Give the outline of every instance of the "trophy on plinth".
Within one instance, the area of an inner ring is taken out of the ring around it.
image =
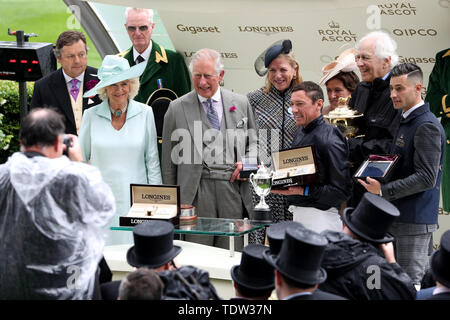
[[[260,198],[260,202],[253,208],[254,214],[254,220],[270,223],[272,222],[271,213],[270,207],[265,203],[265,197],[270,193],[272,182],[272,176],[273,172],[271,171],[261,163],[260,167],[256,173],[257,174],[251,173],[249,179],[254,188],[255,192]]]

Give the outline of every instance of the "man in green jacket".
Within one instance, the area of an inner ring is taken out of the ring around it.
[[[442,190],[443,210],[450,213],[450,97],[448,94],[450,90],[450,48],[437,53],[435,65],[430,75],[428,84],[427,93],[425,100],[429,103],[430,109],[436,117],[441,118],[441,122],[446,134],[446,149],[444,157],[444,162],[442,180]]]
[[[147,66],[140,79],[140,88],[138,94],[134,100],[145,103],[153,92],[160,88],[167,88],[175,92],[178,98],[191,90],[191,85],[189,72],[182,56],[178,53],[164,48],[151,39],[152,32],[155,24],[153,21],[153,10],[149,9],[131,8],[126,8],[125,15],[126,20],[125,27],[132,43],[132,47],[120,55],[129,61],[131,66],[141,62],[147,61]]]

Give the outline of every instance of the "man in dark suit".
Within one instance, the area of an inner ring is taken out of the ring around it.
[[[263,253],[264,259],[275,268],[275,286],[277,295],[280,300],[346,300],[343,298],[333,294],[318,290],[318,285],[326,280],[327,276],[325,269],[321,268],[321,264],[328,241],[325,237],[311,230],[307,229],[298,223],[293,222],[287,226],[284,239],[279,253],[275,256],[269,249]]]
[[[390,181],[383,184],[374,179],[368,177],[366,181],[358,180],[369,192],[380,195],[398,208],[401,214],[392,225],[389,231],[395,238],[396,256],[398,263],[410,276],[415,284],[419,285],[428,265],[428,251],[432,234],[438,227],[438,211],[440,195],[440,187],[445,145],[445,133],[442,126],[430,110],[429,104],[423,101],[421,95],[423,76],[422,70],[418,66],[411,63],[404,63],[394,67],[390,74],[390,96],[396,110],[402,110],[400,124],[395,138],[391,147],[390,153],[399,155],[399,162]]]
[[[31,105],[31,109],[41,107],[50,107],[55,108],[63,115],[66,129],[66,133],[77,135],[81,126],[81,121],[84,110],[101,102],[98,96],[83,98],[83,92],[92,88],[97,84],[98,80],[95,74],[97,74],[97,69],[87,66],[87,55],[86,38],[81,32],[70,30],[62,33],[57,40],[54,52],[57,59],[61,66],[58,70],[37,81],[34,86],[34,90]]]

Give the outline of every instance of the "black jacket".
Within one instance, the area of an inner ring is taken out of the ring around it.
[[[363,113],[363,117],[356,118],[356,123],[359,129],[358,135],[366,135],[361,139],[349,138],[350,160],[358,166],[370,154],[388,154],[391,144],[399,126],[401,111],[394,109],[392,101],[390,97],[390,75],[384,80],[378,78],[371,82],[361,82],[356,86],[349,103],[349,107]]]
[[[340,208],[341,203],[347,200],[351,196],[352,184],[349,170],[348,155],[348,145],[346,139],[337,128],[325,122],[322,116],[320,116],[305,127],[298,130],[292,144],[292,148],[300,147],[308,145],[314,145],[316,154],[316,162],[318,168],[320,183],[315,185],[309,185],[309,196],[288,196],[289,204],[304,207],[314,207],[321,210],[327,210],[332,207]]]
[[[327,280],[318,287],[322,290],[342,296],[352,300],[415,300],[416,291],[411,279],[403,269],[396,263],[388,263],[379,249],[370,244],[356,240],[343,233],[334,231],[326,230],[322,234],[328,239],[329,243],[325,251],[322,267],[326,269],[327,273]],[[379,283],[377,284],[377,274],[379,274]]]
[[[77,136],[75,119],[66,82],[61,68],[35,82],[33,95],[31,102],[31,109],[41,107],[52,107],[58,110],[64,117],[66,132]],[[83,88],[83,92],[87,92],[91,88],[86,86],[88,82],[93,85],[92,79],[98,83],[99,79],[95,76],[97,73],[97,69],[87,66],[84,75]],[[83,112],[87,109],[100,103],[101,101],[97,94],[93,98],[83,98],[82,106]]]
[[[295,296],[290,299],[286,299],[289,300],[348,300],[342,297],[331,293],[325,292],[319,289],[317,289],[311,294]]]
[[[443,292],[445,293],[441,293],[439,294],[433,295],[425,300],[450,300],[450,292]]]

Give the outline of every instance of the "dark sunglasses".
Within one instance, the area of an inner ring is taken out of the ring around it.
[[[129,26],[128,25],[127,30],[131,32],[135,32],[137,27],[141,32],[147,31],[149,27],[148,25],[143,25],[141,26]]]

